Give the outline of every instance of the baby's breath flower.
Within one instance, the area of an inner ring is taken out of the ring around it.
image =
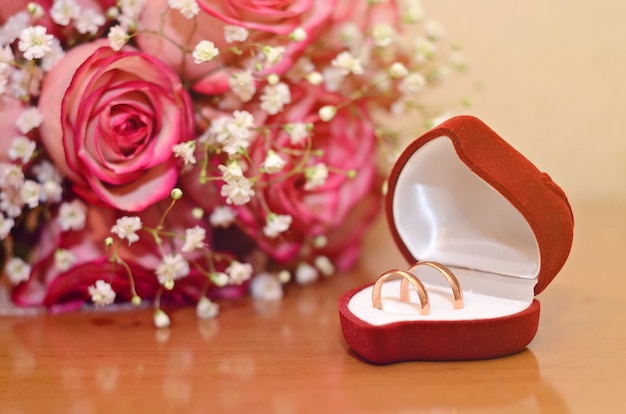
[[[19,12],[9,17],[0,28],[0,43],[7,44],[13,43],[13,41],[19,37],[23,30],[27,28],[30,21],[30,16],[25,12]]]
[[[61,59],[65,54],[60,42],[57,38],[53,38],[50,46],[50,50],[45,54],[41,60],[40,68],[45,72],[49,72]]]
[[[42,183],[41,200],[43,202],[53,202],[55,203],[61,201],[63,193],[63,189],[61,185],[57,182],[53,180],[46,180]]]
[[[8,235],[14,226],[15,222],[12,218],[8,217],[5,217],[0,211],[0,240],[4,240]]]
[[[275,65],[281,60],[283,55],[285,51],[285,47],[281,46],[263,46],[262,51],[265,57],[267,66],[269,67]]]
[[[297,283],[303,285],[312,283],[318,279],[319,275],[318,270],[314,267],[306,263],[301,263],[297,268],[295,274],[295,279]]]
[[[74,230],[82,230],[85,225],[87,210],[85,205],[80,200],[72,200],[74,201],[62,203],[59,210],[58,223],[63,231]]]
[[[19,160],[22,164],[26,164],[31,158],[36,148],[36,143],[32,141],[27,137],[23,136],[19,136],[14,138],[8,151],[9,159],[14,160]]]
[[[25,59],[30,60],[42,58],[45,54],[51,50],[51,44],[53,37],[52,35],[46,33],[46,28],[43,26],[34,26],[32,27],[28,27],[22,31],[18,45],[19,50],[22,51]]]
[[[24,204],[31,208],[35,208],[39,205],[41,190],[41,185],[33,180],[25,180],[20,190],[21,199]]]
[[[28,280],[30,276],[31,266],[19,257],[13,257],[8,260],[5,266],[5,270],[8,280],[13,284],[18,284]]]
[[[337,112],[337,108],[331,105],[326,105],[319,109],[318,113],[321,120],[325,122],[327,122],[333,119]]]
[[[250,71],[239,71],[231,74],[229,78],[229,85],[233,93],[244,102],[250,101],[256,92],[256,86],[255,81]]]
[[[307,34],[305,30],[301,27],[298,27],[292,31],[289,36],[290,39],[296,42],[300,42],[306,40],[307,36]]]
[[[309,83],[316,86],[321,84],[321,83],[325,81],[323,76],[320,72],[314,71],[306,75],[306,78]]]
[[[38,4],[33,2],[29,2],[27,5],[27,12],[31,15],[33,19],[39,19],[44,17],[45,15],[45,11],[42,6]]]
[[[253,270],[251,265],[247,263],[241,263],[237,261],[232,261],[226,270],[226,273],[229,275],[231,284],[239,285],[251,278]]]
[[[429,39],[421,36],[415,39],[414,46],[414,54],[413,59],[419,63],[432,59],[435,53],[436,47],[434,43]]]
[[[158,280],[166,289],[172,289],[174,285],[174,281],[188,275],[190,271],[189,263],[179,254],[172,255],[164,255],[162,263],[157,268],[155,272]]]
[[[278,280],[283,284],[288,283],[291,279],[291,273],[287,270],[281,270],[278,274]]]
[[[118,236],[121,239],[127,239],[129,245],[139,240],[139,236],[135,233],[142,229],[142,223],[140,218],[136,216],[124,216],[116,220],[116,224],[111,228],[111,232]]]
[[[219,52],[215,45],[212,41],[206,40],[201,40],[196,46],[192,54],[195,63],[198,64],[208,62],[214,59],[218,56]]]
[[[243,171],[241,167],[237,162],[233,161],[228,163],[227,165],[219,165],[218,168],[222,173],[223,180],[227,182],[243,177]]]
[[[88,291],[91,296],[92,302],[97,306],[104,306],[112,304],[115,300],[116,294],[111,285],[107,282],[103,280],[97,280],[94,284],[88,287]]]
[[[330,92],[335,92],[339,91],[343,83],[346,76],[346,71],[338,67],[330,66],[323,69],[323,79],[325,88]]]
[[[278,75],[274,74],[271,74],[267,76],[267,81],[269,85],[275,85],[279,83],[280,82],[280,78]]]
[[[427,37],[432,40],[439,40],[445,36],[445,30],[443,26],[440,22],[433,20],[429,20],[424,23],[424,28],[426,32]]]
[[[393,40],[394,35],[394,31],[393,27],[388,24],[382,23],[378,23],[373,27],[372,35],[375,45],[379,47],[385,47],[390,45]]]
[[[400,0],[398,3],[400,18],[401,16],[402,21],[409,24],[418,22],[423,20],[425,14],[420,0]]]
[[[281,282],[276,277],[266,273],[262,273],[253,278],[250,285],[250,291],[253,298],[265,301],[275,301],[280,300],[283,296],[283,291]]]
[[[70,251],[65,249],[56,249],[54,255],[54,262],[55,266],[59,271],[64,272],[70,269],[76,260],[76,256]]]
[[[400,92],[406,95],[411,95],[417,93],[422,90],[426,83],[426,80],[422,74],[418,72],[412,72],[405,77],[400,83],[398,87]]]
[[[219,287],[223,287],[227,285],[229,281],[229,277],[226,273],[222,272],[215,272],[211,274],[211,279],[214,284]]]
[[[178,10],[186,19],[190,19],[197,15],[200,11],[200,8],[196,0],[168,0],[168,4],[171,9]]]
[[[76,20],[75,25],[78,32],[82,34],[89,34],[94,35],[98,33],[100,27],[104,25],[106,21],[105,17],[101,14],[92,9],[85,9]]]
[[[389,73],[390,77],[395,78],[402,78],[408,75],[408,70],[402,63],[398,62],[394,62],[389,68]]]
[[[323,163],[319,163],[313,166],[312,166],[305,169],[305,176],[307,180],[303,188],[308,191],[313,190],[321,186],[326,182],[328,175],[328,171],[327,166]]]
[[[121,50],[124,45],[128,42],[129,36],[125,28],[120,25],[114,25],[110,30],[108,34],[108,38],[111,49],[117,51]]]
[[[16,125],[22,134],[26,134],[35,128],[39,127],[43,121],[43,117],[37,107],[29,107],[22,112],[16,121]]]
[[[221,196],[226,197],[226,204],[241,205],[247,204],[255,193],[250,180],[245,177],[239,177],[228,181],[221,187]]]
[[[283,109],[284,105],[291,103],[291,94],[289,88],[286,84],[281,82],[275,85],[269,85],[265,86],[263,95],[260,96],[261,102],[260,107],[270,115],[274,115],[278,113]]]
[[[0,210],[4,211],[9,217],[19,217],[22,213],[23,201],[21,196],[21,192],[19,188],[8,188],[3,191],[0,191]]]
[[[59,25],[64,26],[69,25],[70,21],[79,17],[81,10],[80,5],[74,0],[55,0],[50,11],[50,15],[53,21]]]
[[[343,51],[336,56],[331,62],[332,66],[340,69],[343,75],[353,74],[356,75],[360,75],[364,73],[363,68],[359,59],[354,57],[351,53],[347,51]]]
[[[165,312],[160,309],[156,309],[154,314],[153,317],[153,322],[155,327],[158,328],[166,328],[170,326],[171,322],[169,317]]]
[[[291,144],[295,145],[300,143],[309,135],[310,131],[309,124],[298,122],[292,123],[286,124],[284,128],[288,135],[289,135]]]
[[[183,195],[183,191],[179,188],[176,187],[172,189],[170,193],[170,198],[171,196],[172,200],[177,200],[181,199]]]
[[[235,220],[236,216],[235,210],[228,206],[219,206],[214,209],[209,218],[210,224],[215,227],[228,227]]]
[[[195,226],[192,228],[186,229],[186,233],[184,245],[181,249],[182,252],[190,252],[196,249],[201,249],[206,246],[204,242],[206,235],[206,230],[199,226]]]
[[[191,140],[186,142],[180,143],[173,146],[173,150],[175,158],[181,158],[185,165],[193,165],[196,163],[196,159],[194,155],[196,145],[195,141]]]
[[[340,36],[341,40],[345,46],[352,49],[358,45],[362,41],[363,35],[359,26],[354,23],[346,23],[342,25],[340,32]]]
[[[263,231],[266,236],[270,238],[276,238],[279,234],[288,230],[292,222],[292,217],[289,215],[279,215],[274,213],[270,213],[267,217],[266,225],[264,226]]]
[[[279,172],[283,169],[287,162],[278,154],[273,150],[269,149],[265,159],[262,164],[262,169],[269,174],[274,174]]]
[[[227,43],[239,42],[243,42],[247,39],[249,34],[248,30],[240,26],[226,25],[224,28],[224,36]]]
[[[202,297],[198,302],[196,308],[196,314],[199,319],[209,319],[213,318],[217,316],[219,312],[219,305],[213,302],[206,297]]]
[[[331,276],[335,271],[335,270],[334,266],[330,260],[327,256],[318,256],[317,258],[316,256],[314,263],[316,268],[319,269],[322,274],[326,276]]]

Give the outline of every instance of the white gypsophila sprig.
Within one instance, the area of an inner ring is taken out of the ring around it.
[[[87,214],[87,208],[80,200],[73,200],[69,202],[65,202],[60,205],[59,212],[57,220],[62,231],[75,230],[82,230],[85,226]]]
[[[292,216],[288,215],[281,215],[273,213],[269,213],[267,217],[266,224],[263,229],[263,233],[270,238],[275,238],[280,234],[288,230],[293,220]]]
[[[199,64],[212,61],[219,55],[219,50],[212,41],[208,40],[202,40],[197,44],[192,53],[192,57],[194,58],[194,63]]]
[[[23,201],[21,195],[21,187],[17,188],[9,187],[0,192],[0,208],[7,216],[15,218],[20,216],[22,213]]]
[[[302,263],[297,266],[295,273],[295,279],[298,284],[304,285],[312,283],[316,281],[319,277],[319,273],[317,269],[313,266],[307,263]]]
[[[41,198],[41,193],[42,189],[40,184],[32,180],[26,179],[20,189],[20,194],[22,203],[30,208],[34,208],[38,206]]]
[[[267,67],[273,66],[280,62],[285,52],[285,47],[281,46],[272,46],[266,45],[262,47],[262,51]]]
[[[116,294],[111,285],[107,282],[103,280],[97,280],[94,284],[88,287],[88,291],[91,297],[92,302],[97,306],[104,306],[112,304],[115,300]]]
[[[255,194],[252,183],[247,177],[237,177],[225,182],[220,191],[221,196],[226,197],[226,204],[241,205],[247,204]]]
[[[423,89],[426,84],[426,80],[422,74],[418,72],[411,72],[403,78],[398,86],[399,91],[403,94],[408,95],[413,95],[419,92]]]
[[[176,158],[181,158],[185,165],[192,165],[196,164],[196,159],[194,155],[196,147],[195,141],[189,141],[177,144],[172,147],[173,153]]]
[[[42,57],[40,67],[44,72],[49,72],[61,59],[65,55],[65,51],[63,49],[59,40],[55,36],[52,40],[50,44],[50,50]]]
[[[200,319],[209,319],[213,318],[217,316],[219,312],[219,305],[206,297],[202,297],[198,302],[196,308],[196,316]]]
[[[22,259],[17,257],[13,257],[8,260],[5,266],[5,271],[9,281],[15,285],[28,280],[30,276],[31,266]]]
[[[23,164],[26,164],[31,158],[33,154],[36,149],[36,143],[25,136],[18,136],[13,139],[10,147],[8,151],[9,160],[10,159],[15,161],[18,160]]]
[[[314,263],[315,267],[325,276],[329,276],[333,274],[335,272],[335,268],[331,260],[326,256],[319,256],[315,258]]]
[[[16,125],[18,129],[22,134],[26,134],[32,130],[40,126],[43,121],[43,117],[41,113],[37,107],[28,107],[20,114],[16,121]]]
[[[19,37],[23,30],[27,28],[30,20],[30,17],[27,12],[23,11],[15,14],[9,17],[0,28],[0,43],[8,45],[12,43]]]
[[[105,23],[106,21],[105,17],[100,13],[92,9],[84,9],[80,14],[78,18],[76,19],[75,26],[78,33],[85,34],[96,35],[100,29]]]
[[[284,125],[284,129],[290,137],[290,143],[293,145],[301,144],[310,134],[312,128],[311,124],[300,122],[295,122]]]
[[[271,115],[275,115],[281,111],[282,111],[283,107],[291,102],[291,94],[288,85],[282,82],[275,85],[266,85],[263,90],[263,93],[260,98],[261,99],[261,103],[260,107],[266,112]]]
[[[126,29],[120,25],[116,25],[111,28],[107,36],[111,49],[117,51],[121,50],[128,41],[129,37],[128,33]]]
[[[280,300],[283,296],[283,290],[281,281],[276,277],[268,273],[262,273],[255,276],[250,283],[250,292],[253,298],[265,301],[275,301]]]
[[[314,165],[305,169],[305,176],[307,181],[304,186],[304,190],[313,190],[325,184],[329,173],[326,164],[322,163],[318,163]]]
[[[55,250],[54,257],[54,262],[55,268],[61,272],[64,272],[70,269],[77,260],[76,256],[69,250],[59,248],[59,249]]]
[[[55,23],[61,26],[65,26],[69,25],[72,20],[79,17],[81,12],[81,8],[79,4],[74,0],[55,0],[50,11],[50,16]]]
[[[167,289],[172,289],[175,281],[188,275],[190,271],[189,263],[179,254],[174,254],[172,255],[164,255],[162,262],[157,267],[155,272],[159,283]]]
[[[6,217],[0,211],[0,240],[4,240],[9,234],[13,228],[15,224],[14,218]]]
[[[205,247],[206,230],[199,226],[195,226],[192,228],[186,229],[186,232],[184,244],[181,249],[182,252],[190,252],[197,249],[201,249]]]
[[[269,149],[267,155],[261,166],[264,172],[271,174],[276,174],[283,170],[286,164],[286,162],[275,150]]]
[[[332,66],[339,69],[343,75],[353,74],[354,75],[360,75],[364,73],[364,70],[361,63],[359,59],[354,57],[351,53],[347,51],[343,51],[336,56],[331,62]]]
[[[25,178],[24,173],[21,166],[13,164],[4,163],[0,162],[0,188],[20,188],[23,184]]]
[[[214,227],[220,227],[225,228],[231,225],[234,221],[236,217],[236,213],[234,209],[228,206],[217,206],[213,211],[209,217],[210,224]]]
[[[136,216],[124,216],[116,220],[116,224],[111,228],[111,232],[118,236],[121,240],[126,239],[129,245],[139,240],[139,235],[137,235],[137,232],[142,229],[142,222],[140,218]]]
[[[186,19],[190,19],[196,16],[200,12],[200,8],[196,0],[168,0],[168,4],[170,8],[179,11]]]
[[[231,284],[239,285],[250,279],[252,275],[253,269],[250,263],[243,263],[236,261],[232,261],[226,270],[226,272],[229,276]]]
[[[249,34],[248,30],[243,27],[231,25],[224,25],[224,37],[227,43],[243,42],[248,39]]]
[[[256,83],[251,71],[247,71],[238,71],[231,73],[228,80],[231,91],[240,99],[244,102],[250,101],[256,92]]]
[[[391,25],[384,23],[379,23],[374,26],[372,33],[372,37],[376,46],[381,47],[386,47],[390,45],[393,41],[395,35],[395,31]]]
[[[28,27],[21,32],[18,45],[19,50],[22,52],[25,59],[30,60],[42,58],[45,54],[51,50],[51,44],[53,36],[47,33],[47,29],[43,26],[35,26],[31,27]]]

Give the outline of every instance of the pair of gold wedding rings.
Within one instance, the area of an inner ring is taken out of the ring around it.
[[[396,269],[388,271],[383,274],[376,280],[372,293],[372,306],[378,309],[383,310],[381,295],[382,286],[387,279],[394,276],[398,276],[402,278],[400,288],[400,302],[410,303],[409,294],[409,285],[413,286],[417,292],[420,302],[420,313],[427,316],[430,312],[430,302],[427,290],[415,273],[419,267],[424,266],[433,268],[443,275],[447,280],[451,286],[454,298],[454,309],[462,309],[464,305],[462,292],[459,281],[452,271],[444,265],[436,262],[428,261],[420,261],[407,270]]]

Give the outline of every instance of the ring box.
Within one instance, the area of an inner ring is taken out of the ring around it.
[[[545,289],[564,264],[570,251],[573,238],[573,215],[565,194],[555,183],[481,121],[472,116],[460,116],[448,120],[409,144],[390,172],[385,202],[388,223],[394,240],[408,262],[404,268],[418,261],[435,261],[443,264],[452,270],[460,281],[465,303],[463,309],[454,309],[449,285],[441,275],[429,268],[417,274],[430,294],[431,308],[429,315],[420,315],[417,293],[412,292],[411,303],[401,302],[398,295],[400,280],[388,281],[383,286],[381,295],[384,311],[372,305],[372,285],[362,286],[345,293],[339,300],[340,323],[347,343],[363,360],[378,364],[416,360],[473,360],[499,357],[522,351],[534,338],[539,324],[540,302],[534,297]]]

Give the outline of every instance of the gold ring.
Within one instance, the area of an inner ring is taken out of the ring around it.
[[[381,296],[382,285],[390,276],[399,276],[402,278],[401,287],[400,300],[403,302],[409,302],[408,287],[409,282],[416,290],[419,297],[421,306],[419,311],[423,315],[428,315],[430,310],[430,306],[428,294],[422,282],[413,274],[409,272],[397,269],[395,269],[384,273],[376,281],[372,293],[372,305],[378,309],[383,310]]]
[[[440,263],[428,261],[423,261],[417,263],[407,270],[412,274],[416,273],[414,271],[420,266],[428,266],[434,268],[446,278],[452,288],[454,299],[454,309],[462,309],[464,306],[463,296],[459,281],[452,271],[447,267]],[[401,296],[408,296],[408,291],[407,279],[403,279],[401,282]]]

